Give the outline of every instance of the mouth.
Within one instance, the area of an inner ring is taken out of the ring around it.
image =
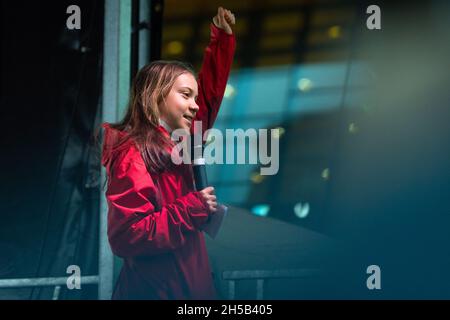
[[[189,115],[183,115],[183,118],[187,120],[189,123],[190,125],[192,123],[193,117]]]

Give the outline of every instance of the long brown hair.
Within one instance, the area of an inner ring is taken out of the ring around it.
[[[109,125],[115,129],[128,132],[118,144],[120,145],[130,139],[134,141],[140,152],[148,170],[153,173],[159,173],[168,169],[171,165],[171,159],[168,150],[172,145],[172,141],[159,130],[159,107],[165,104],[165,100],[178,76],[185,73],[191,73],[196,79],[196,75],[192,67],[185,63],[177,61],[169,61],[159,60],[151,63],[145,66],[138,72],[133,81],[130,93],[130,96],[125,117],[120,122]]]

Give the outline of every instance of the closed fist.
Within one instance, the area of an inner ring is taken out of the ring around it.
[[[233,13],[229,10],[220,7],[219,6],[217,15],[213,17],[213,22],[215,25],[217,27],[224,30],[227,34],[232,34],[232,30],[231,25],[235,25],[235,17]]]
[[[207,187],[200,191],[199,192],[202,197],[202,198],[207,205],[210,212],[216,212],[217,210],[217,200],[215,194],[214,188],[212,187]]]

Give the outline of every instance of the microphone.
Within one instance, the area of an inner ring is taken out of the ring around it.
[[[208,185],[206,170],[206,162],[203,156],[203,144],[201,131],[201,127],[198,129],[195,125],[193,133],[193,142],[190,149],[191,153],[191,159],[193,164],[192,169],[193,167],[194,182],[196,191],[199,191],[209,186]],[[209,216],[207,223],[202,226],[202,230],[207,234],[213,239],[215,239],[221,227],[223,221],[226,215],[229,208],[221,204],[219,204],[215,213]]]
[[[208,183],[206,171],[206,162],[204,157],[203,159],[203,147],[202,142],[194,138],[193,150],[192,155],[193,153],[193,168],[194,180],[196,191],[200,191],[208,186]]]

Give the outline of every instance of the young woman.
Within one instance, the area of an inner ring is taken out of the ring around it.
[[[113,253],[123,258],[123,266],[113,294],[113,299],[215,299],[216,295],[208,259],[202,228],[218,208],[213,187],[208,187],[200,191],[194,189],[191,166],[186,164],[175,165],[171,160],[171,151],[174,145],[170,137],[171,131],[180,128],[193,130],[193,121],[202,121],[202,130],[207,130],[213,125],[223,97],[235,50],[235,39],[231,27],[235,22],[234,14],[220,6],[211,26],[211,40],[205,51],[202,67],[197,80],[193,71],[184,63],[172,61],[158,61],[151,63],[140,70],[134,80],[127,112],[123,120],[116,124],[104,124],[104,139],[102,155],[102,163],[106,169],[108,180],[106,195],[109,208],[108,215],[108,237]]]

